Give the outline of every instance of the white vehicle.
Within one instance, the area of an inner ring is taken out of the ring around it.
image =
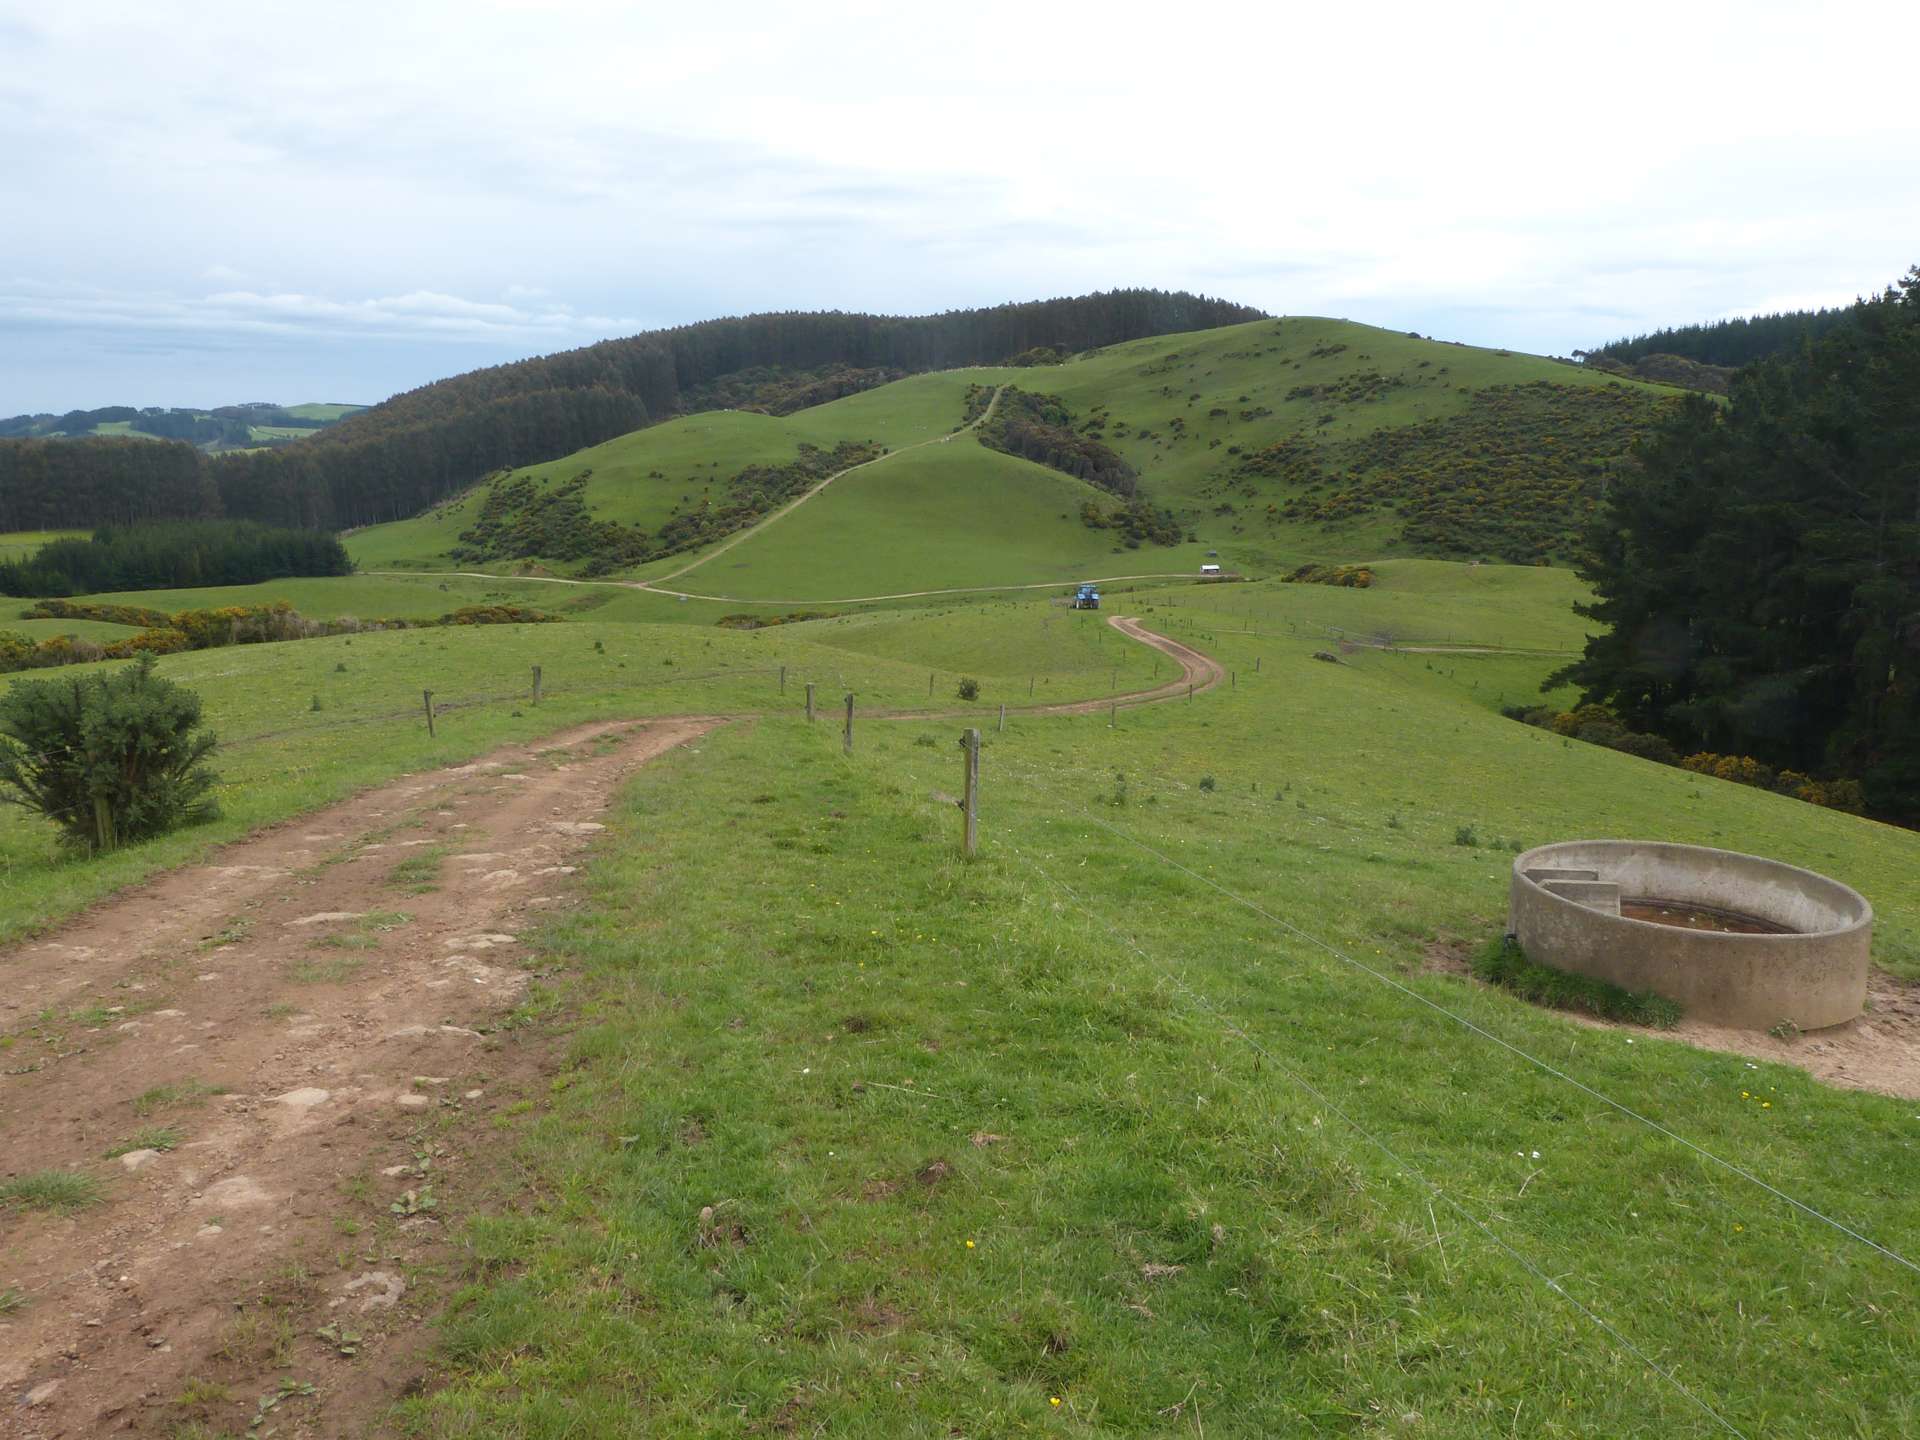
[[[1205,576],[1218,576],[1223,572],[1219,563],[1207,562],[1200,565],[1200,575]]]

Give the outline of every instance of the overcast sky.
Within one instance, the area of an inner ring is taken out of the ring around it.
[[[487,3],[0,0],[0,414],[104,405],[374,399],[454,372],[658,326],[753,310],[837,308],[912,313],[1131,285],[1202,290],[1279,312],[1332,315],[1554,354],[1666,323],[1849,300],[1920,263],[1920,108],[1913,105],[1909,7],[1844,3],[1213,4],[807,4]]]

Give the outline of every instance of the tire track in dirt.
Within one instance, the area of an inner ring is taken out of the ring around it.
[[[162,1434],[199,1412],[172,1403],[191,1376],[231,1384],[233,1401],[203,1411],[221,1428],[238,1431],[285,1374],[314,1381],[319,1398],[290,1397],[273,1415],[303,1435],[358,1435],[415,1372],[424,1338],[411,1277],[434,1260],[442,1229],[420,1197],[436,1183],[458,1187],[464,1152],[483,1144],[485,1116],[535,1080],[540,1056],[488,1033],[523,996],[530,978],[515,931],[571,898],[573,869],[619,783],[641,764],[721,723],[706,717],[590,724],[465,765],[399,779],[342,804],[282,824],[108,901],[46,938],[0,954],[0,1030],[15,1041],[0,1053],[1,1175],[76,1169],[102,1178],[103,1202],[71,1215],[0,1209],[0,1291],[23,1291],[25,1303],[0,1318],[0,1434],[27,1440],[115,1433]],[[102,1158],[148,1126],[178,1129],[175,1147]],[[363,1337],[353,1359],[313,1332],[331,1320]]]

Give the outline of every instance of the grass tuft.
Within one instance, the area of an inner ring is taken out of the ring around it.
[[[1679,1003],[1650,991],[1634,992],[1602,980],[1553,969],[1530,960],[1516,943],[1505,937],[1490,941],[1473,959],[1471,969],[1477,978],[1502,988],[1530,1002],[1551,1008],[1581,1012],[1612,1021],[1671,1029],[1683,1015]]]
[[[44,1170],[28,1173],[0,1183],[0,1207],[28,1209],[65,1214],[71,1214],[97,1203],[102,1198],[99,1180],[86,1172],[63,1170]]]
[[[184,1132],[174,1126],[147,1126],[135,1131],[131,1136],[106,1151],[105,1158],[113,1159],[137,1150],[148,1149],[165,1152],[177,1148],[184,1138]]]

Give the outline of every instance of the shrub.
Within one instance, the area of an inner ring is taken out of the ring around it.
[[[1628,732],[1623,733],[1611,742],[1612,748],[1637,757],[1670,766],[1678,764],[1679,758],[1675,747],[1662,736],[1641,732]]]
[[[980,692],[980,684],[976,678],[968,677],[963,679],[958,683],[957,692],[958,698],[970,702],[978,699]]]
[[[114,674],[62,680],[16,682],[0,701],[0,798],[41,814],[60,827],[65,842],[75,850],[94,854],[214,817],[219,811],[210,793],[217,777],[202,763],[216,746],[215,736],[202,730],[199,697],[155,675],[152,655],[143,653],[133,665]]]
[[[1209,774],[1201,777],[1198,782],[1198,788],[1204,792],[1213,792],[1216,787],[1215,777]]]
[[[1457,846],[1469,848],[1477,847],[1480,843],[1475,830],[1471,825],[1457,827],[1454,836],[1452,843]]]

